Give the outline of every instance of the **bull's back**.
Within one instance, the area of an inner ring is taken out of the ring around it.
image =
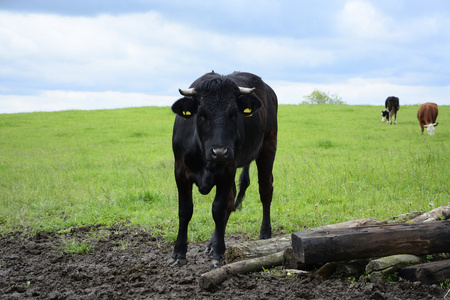
[[[399,99],[398,97],[390,96],[392,97],[388,97],[385,102],[385,108],[389,110],[387,111],[392,111],[397,112],[399,109]]]

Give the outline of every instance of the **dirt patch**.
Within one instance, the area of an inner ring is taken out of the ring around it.
[[[40,233],[32,237],[17,233],[0,236],[0,299],[443,299],[447,291],[435,285],[431,286],[406,281],[392,282],[382,281],[370,282],[364,277],[354,279],[344,278],[330,278],[326,280],[319,280],[309,275],[287,276],[281,269],[277,269],[243,275],[232,276],[214,290],[206,291],[199,288],[198,281],[201,274],[211,270],[210,257],[202,253],[207,243],[189,243],[188,264],[181,267],[170,267],[169,263],[172,250],[172,245],[144,230],[118,226],[113,228],[91,227],[77,228],[65,233],[49,232]],[[243,237],[227,237],[226,242],[230,244],[243,239]],[[66,252],[87,252],[82,254],[66,253]]]

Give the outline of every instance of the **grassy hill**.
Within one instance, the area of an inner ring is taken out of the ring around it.
[[[169,107],[144,107],[112,110],[51,112],[0,115],[0,232],[25,228],[32,231],[60,229],[89,224],[135,224],[159,232],[171,240],[175,240],[178,221],[177,212],[177,194],[173,173],[173,157],[171,149],[171,134],[174,117]],[[450,203],[450,107],[441,105],[435,136],[422,135],[416,116],[418,106],[402,106],[398,114],[398,126],[381,123],[381,106],[281,105],[279,109],[279,129],[278,150],[274,169],[275,187],[272,208],[273,228],[275,232],[292,232],[305,228],[366,217],[386,218],[416,210],[427,210]],[[250,185],[241,211],[232,214],[226,233],[247,233],[257,238],[262,215],[257,186],[256,168],[252,164]],[[207,240],[215,227],[210,213],[213,194],[202,196],[195,189],[195,207],[189,233],[190,240]]]

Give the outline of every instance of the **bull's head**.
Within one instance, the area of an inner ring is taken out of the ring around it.
[[[250,117],[261,108],[262,102],[254,93],[255,88],[239,87],[229,80],[225,80],[218,83],[207,82],[197,88],[181,89],[179,91],[181,95],[185,96],[174,103],[172,107],[172,111],[189,122],[195,122],[197,132],[203,152],[207,161],[222,162],[233,160],[235,157],[236,146],[245,137],[244,126],[244,117]]]
[[[440,123],[438,122],[435,123],[426,125],[423,126],[428,129],[427,130],[427,131],[429,135],[434,135],[435,131],[435,127]]]
[[[381,111],[382,118],[382,122],[389,121],[389,111],[386,109]]]

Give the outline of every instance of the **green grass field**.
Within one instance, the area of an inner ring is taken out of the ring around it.
[[[135,224],[162,234],[169,240],[175,240],[178,223],[177,210],[177,193],[173,173],[173,157],[171,149],[171,135],[174,117],[169,107],[145,107],[113,110],[50,112],[0,115],[0,232],[20,229],[30,231],[66,229],[75,226],[94,224]],[[381,123],[381,106],[281,105],[279,109],[279,127],[278,150],[274,168],[275,187],[272,208],[272,226],[275,233],[287,233],[321,225],[368,217],[387,218],[412,211],[427,210],[450,203],[450,106],[441,106],[435,136],[421,135],[416,115],[418,106],[402,106],[398,114],[398,126]],[[252,165],[251,174],[252,183],[247,191],[242,210],[231,215],[226,234],[245,233],[257,238],[262,212],[257,190],[256,167]],[[189,233],[190,240],[207,240],[215,227],[210,213],[214,193],[203,197],[195,190],[195,207]]]

